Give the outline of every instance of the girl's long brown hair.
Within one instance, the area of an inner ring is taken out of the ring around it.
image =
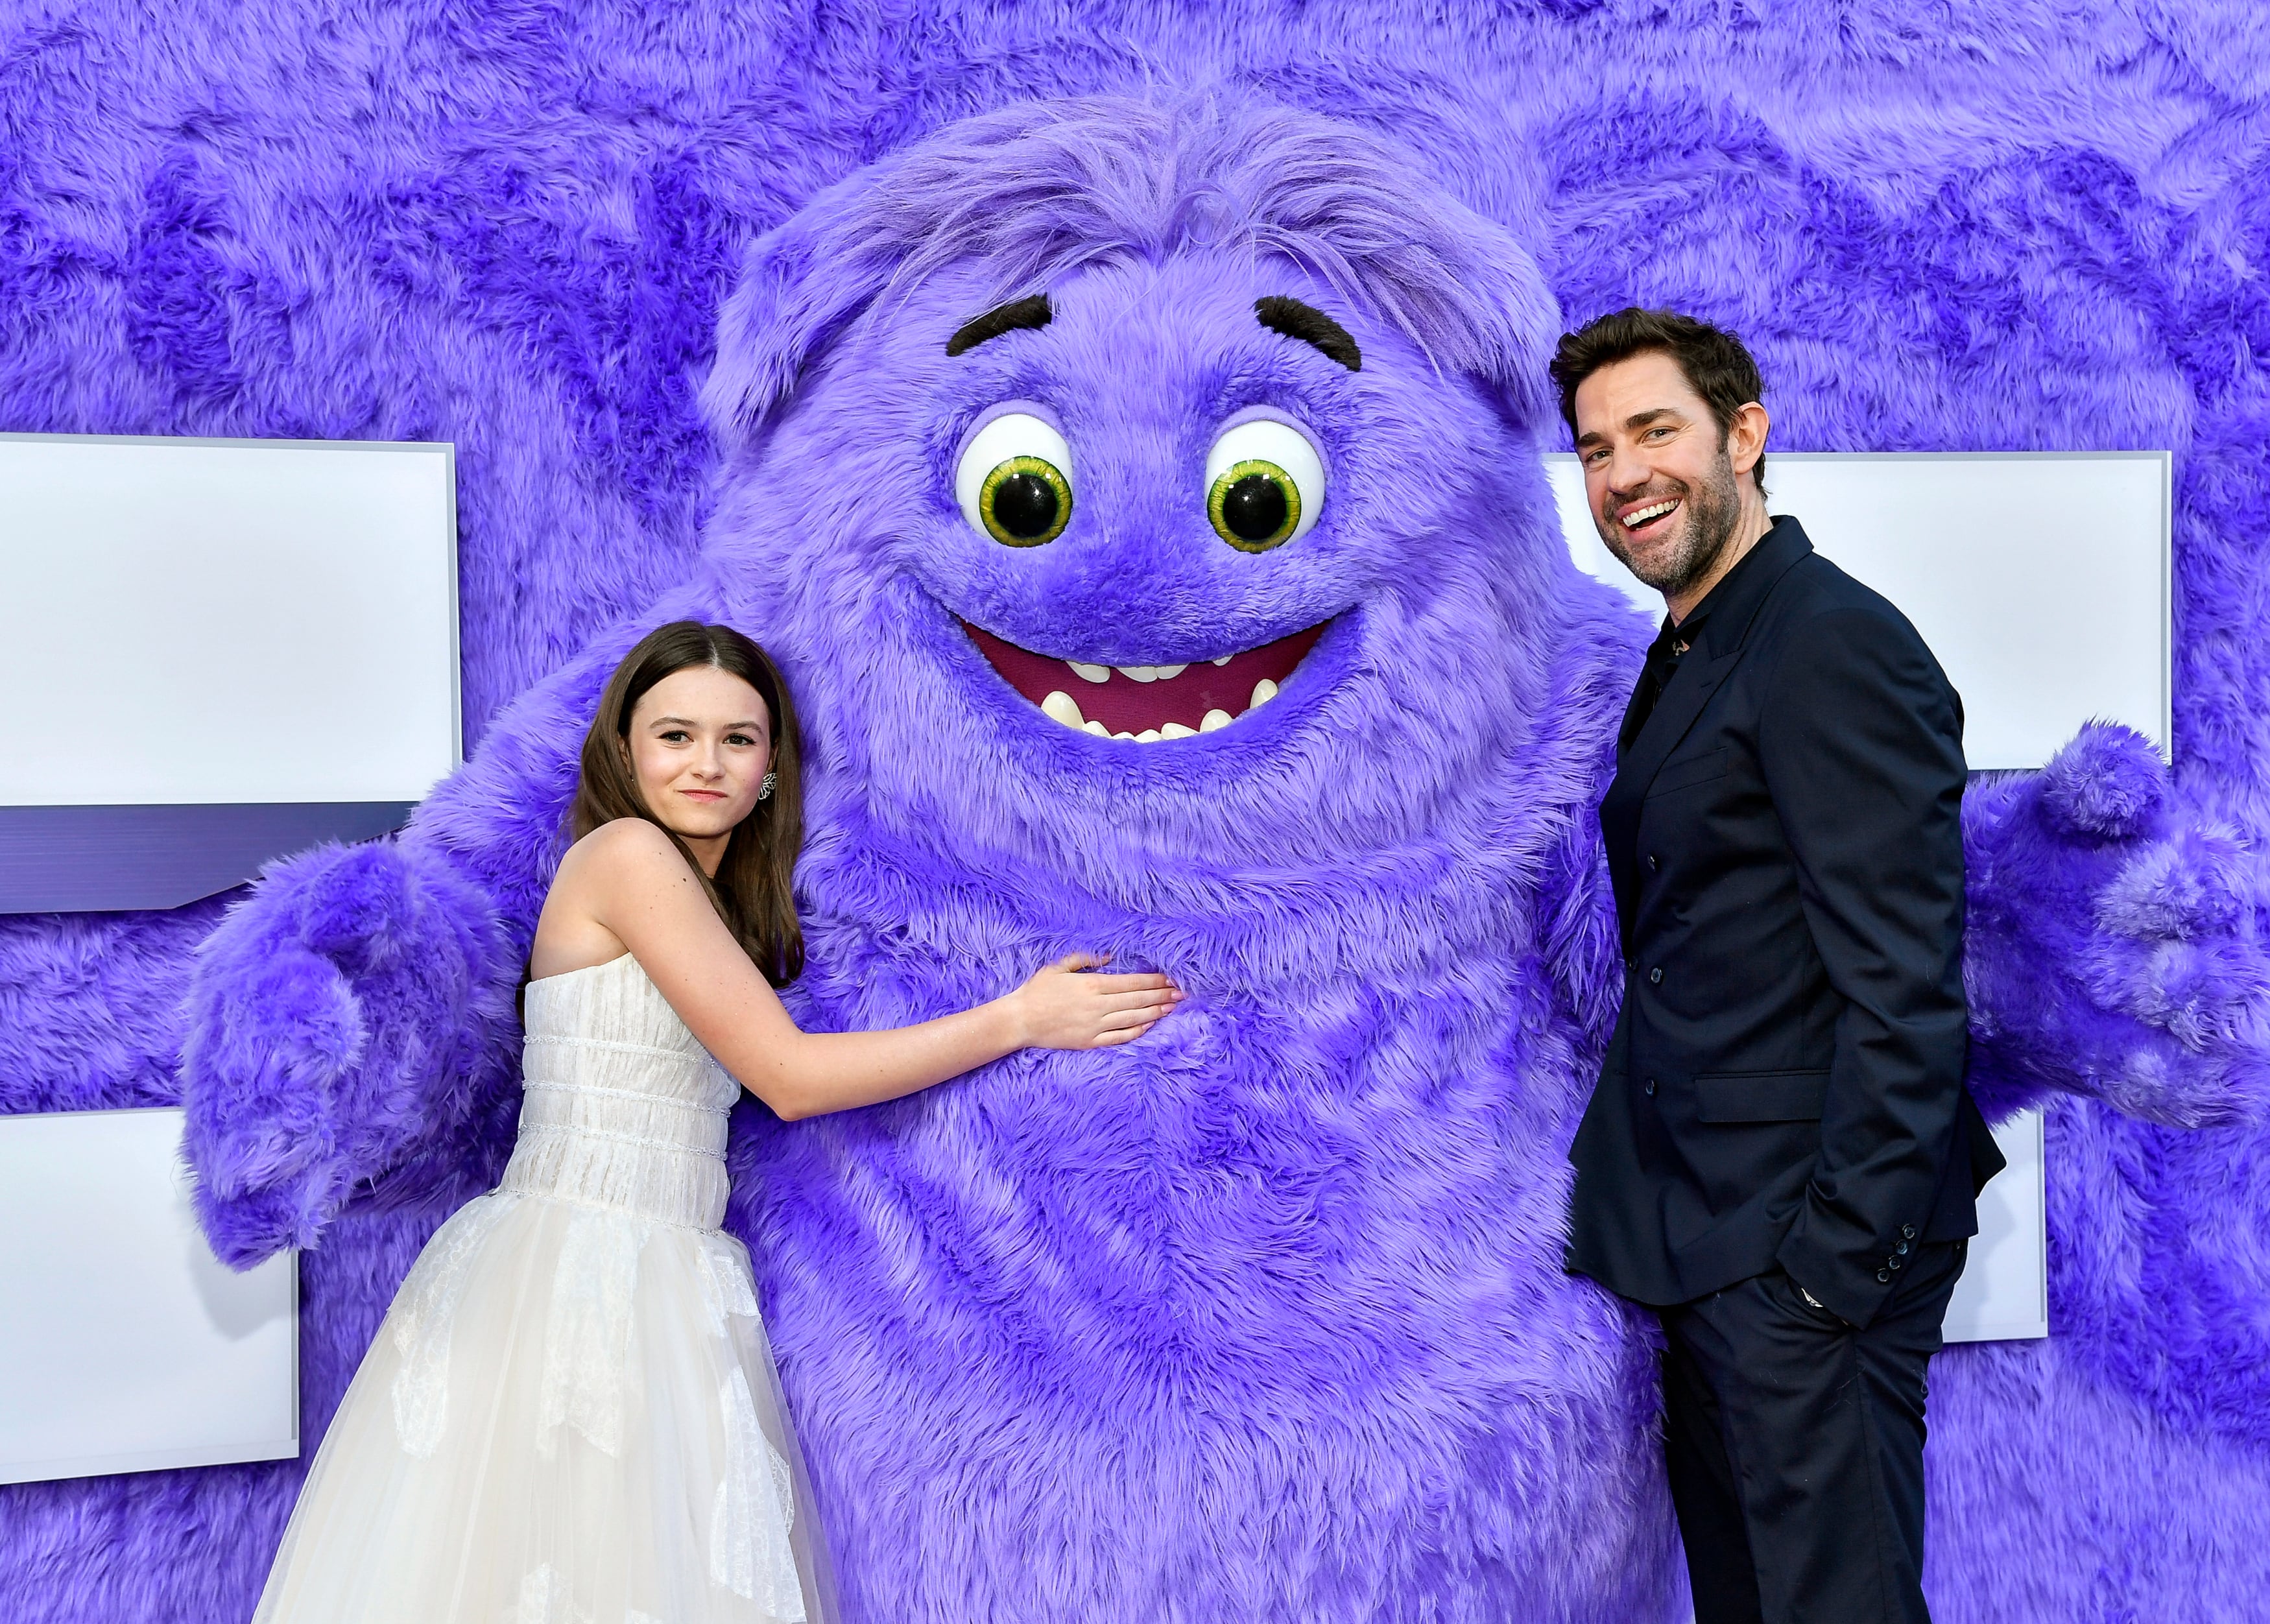
[[[684,620],[660,627],[640,641],[619,664],[604,691],[582,750],[580,779],[569,820],[575,839],[618,819],[639,818],[663,828],[680,851],[730,931],[774,987],[784,986],[800,975],[805,955],[791,891],[793,870],[801,843],[800,734],[789,690],[770,659],[756,643],[730,627]],[[764,701],[769,721],[772,792],[732,831],[713,883],[684,842],[653,813],[638,790],[630,759],[629,726],[636,704],[656,685],[680,670],[714,666],[747,682]]]

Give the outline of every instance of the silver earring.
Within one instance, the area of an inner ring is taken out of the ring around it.
[[[768,799],[772,796],[776,782],[776,774],[769,771],[763,775],[757,797],[760,802]]]

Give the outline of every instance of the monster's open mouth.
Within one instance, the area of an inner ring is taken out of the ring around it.
[[[1182,664],[1116,667],[1053,658],[1025,650],[965,621],[967,634],[998,673],[1024,697],[1056,721],[1091,733],[1146,743],[1213,731],[1272,699],[1324,630],[1322,623],[1258,647],[1209,661]]]

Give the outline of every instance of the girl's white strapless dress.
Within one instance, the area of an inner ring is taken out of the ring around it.
[[[409,1273],[322,1443],[270,1576],[255,1624],[833,1624],[832,1589],[806,1480],[785,1413],[743,1247],[719,1230],[728,1190],[723,1153],[738,1086],[708,1057],[631,957],[529,984],[523,1108],[516,1150],[498,1190],[465,1205],[436,1232]]]

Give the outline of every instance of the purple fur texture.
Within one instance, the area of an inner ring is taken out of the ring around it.
[[[163,1101],[181,1054],[215,1242],[241,1259],[303,1237],[306,1427],[316,1435],[423,1235],[493,1170],[510,1129],[510,1000],[596,685],[640,626],[686,611],[727,613],[785,656],[813,722],[808,1021],[899,1020],[990,994],[1068,945],[1172,966],[1196,997],[1154,1039],[1109,1057],[1026,1057],[899,1107],[783,1127],[747,1106],[735,1126],[733,1228],[750,1241],[855,1599],[867,1617],[1659,1619],[1677,1605],[1644,1341],[1632,1320],[1555,1270],[1564,1144],[1616,991],[1589,812],[1640,630],[1568,569],[1532,455],[1559,431],[1535,392],[1553,325],[1634,300],[1680,303],[1752,338],[1789,449],[2173,446],[2177,461],[2177,769],[2172,782],[2111,734],[2090,734],[2044,778],[1980,784],[1970,817],[1981,1094],[2002,1109],[2063,1089],[2051,1113],[2052,1339],[1950,1352],[1933,1370],[1932,1597],[1943,1620],[2251,1620],[2269,1586],[2269,1161],[2259,1131],[2266,678],[2261,608],[2270,84],[2246,6],[1840,10],[1760,20],[1691,6],[1257,6],[1235,14],[1079,3],[1037,18],[972,8],[330,11],[90,3],[69,14],[13,4],[0,80],[0,428],[452,438],[460,443],[467,709],[480,748],[392,847],[297,858],[227,918],[175,1012],[214,914],[0,925],[0,1109]],[[0,1490],[0,1616],[50,1624],[245,1618],[299,1474],[291,1464]],[[1327,619],[1332,628],[1272,708],[1188,750],[1107,745],[1043,722],[973,656],[954,614],[1045,652],[1135,664],[1210,655]],[[1006,391],[1050,403],[1079,451],[1082,527],[1016,557],[963,527],[947,483],[959,426]],[[1245,400],[1301,417],[1327,453],[1326,519],[1296,547],[1250,559],[1213,541],[1190,493],[1213,424]],[[1255,293],[1291,291],[1346,315],[1365,372],[1312,368],[1250,321]],[[943,335],[990,300],[1047,285],[1059,318],[946,365]],[[1113,112],[989,108],[1227,75],[1243,89]],[[693,404],[706,370],[718,453]]]
[[[1970,1086],[1991,1118],[1999,1118],[2059,1087],[2089,1094],[2137,1116],[2185,1129],[2260,1123],[2270,1111],[2270,1064],[2261,1019],[2270,980],[2261,913],[2270,889],[2251,844],[2231,826],[2177,819],[2168,805],[2165,768],[2148,743],[2122,728],[2088,728],[2038,773],[1976,782],[1966,798],[1969,908],[1966,960],[1973,1039]]]
[[[487,898],[439,864],[417,864],[389,842],[352,848],[325,847],[273,865],[203,946],[196,1000],[182,1056],[187,1153],[197,1171],[198,1214],[219,1256],[245,1265],[286,1246],[309,1246],[360,1186],[378,1197],[427,1192],[438,1179],[471,1195],[493,1181],[502,1161],[474,1146],[508,1145],[517,1109],[517,1072],[508,1064],[516,1027],[509,995],[522,957],[506,947]]]

